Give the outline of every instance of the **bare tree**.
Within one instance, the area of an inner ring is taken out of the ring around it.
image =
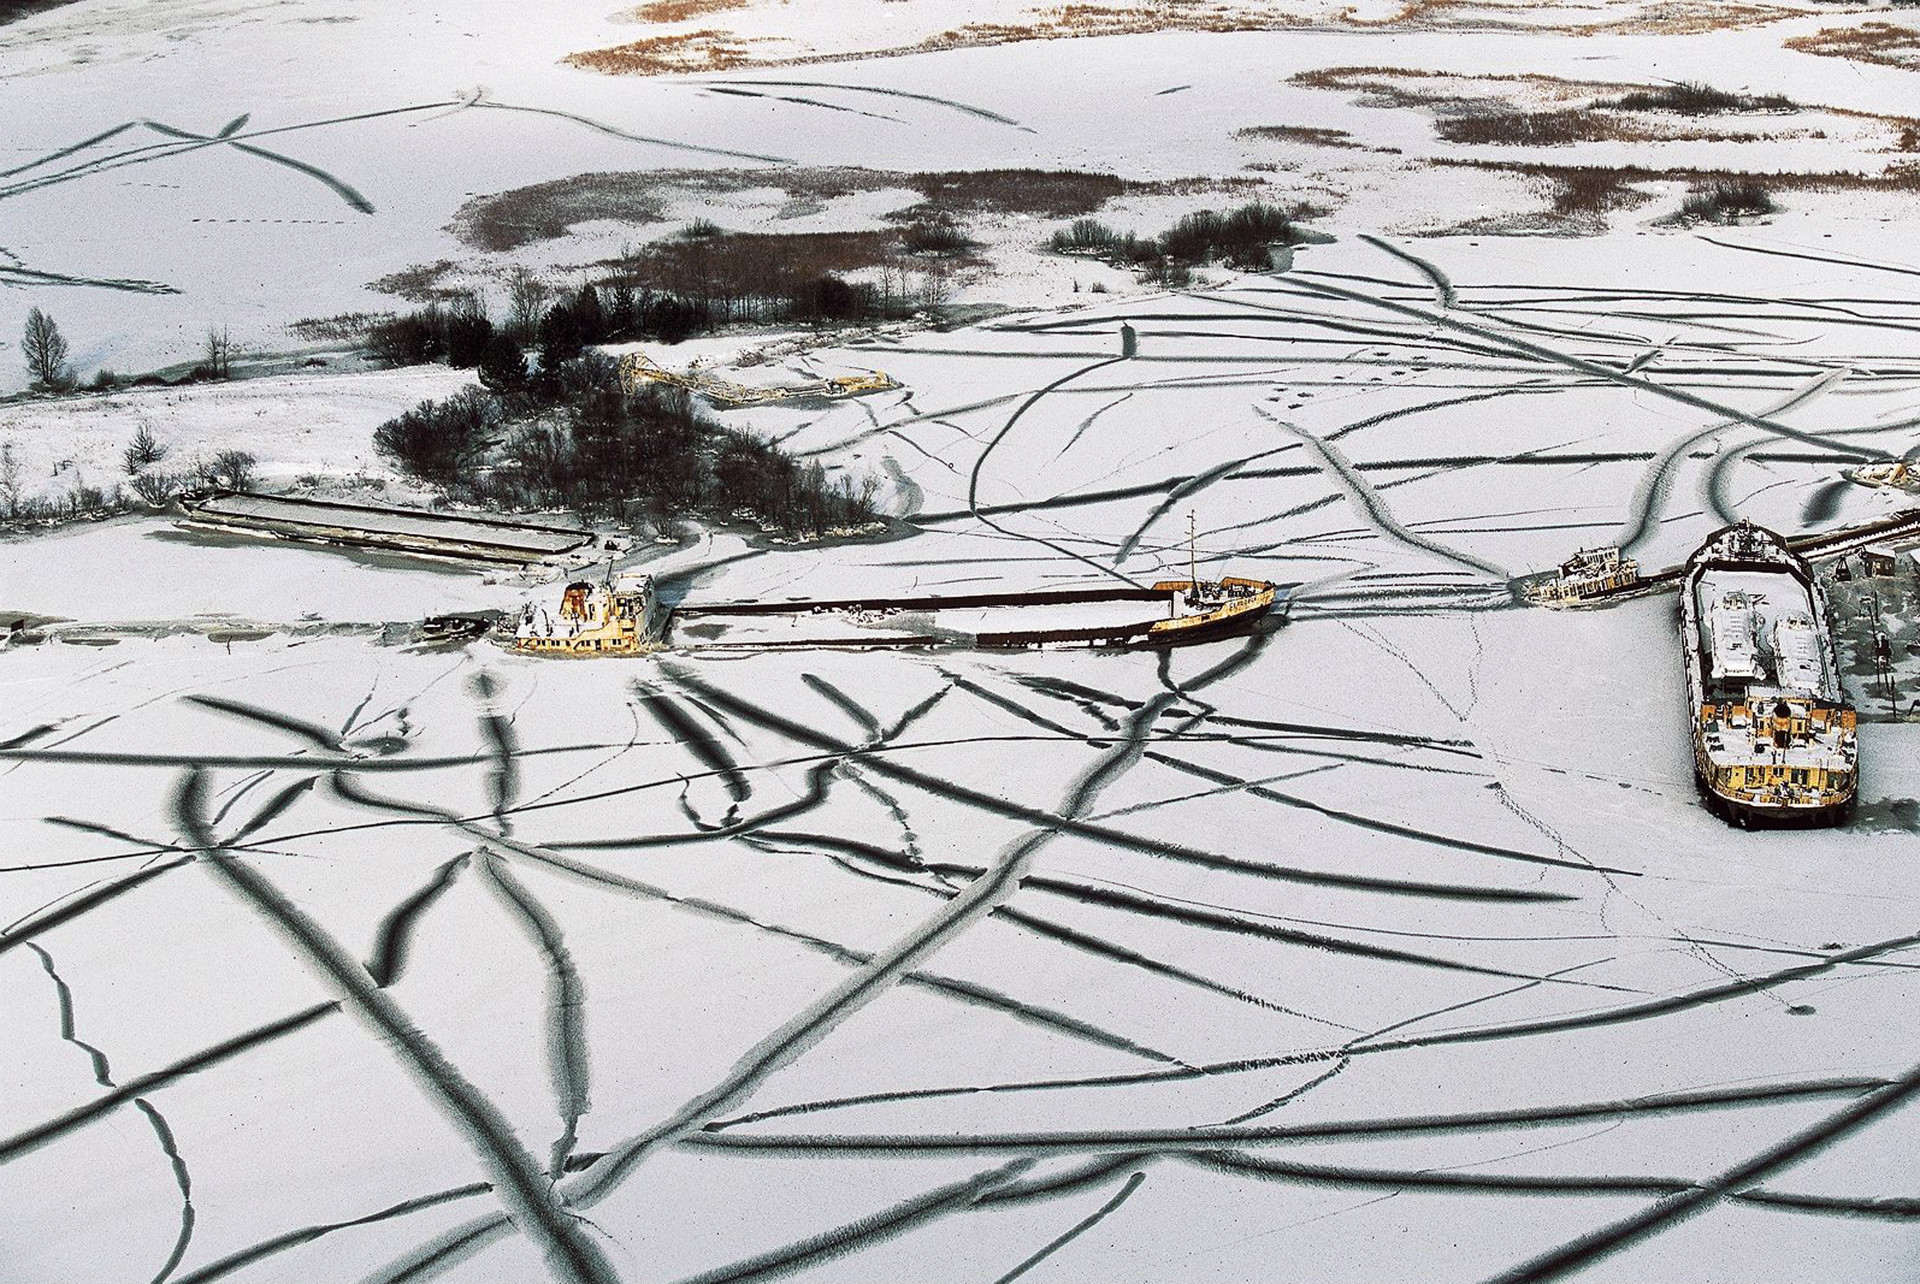
[[[36,385],[58,390],[71,386],[71,374],[67,364],[68,344],[51,317],[36,307],[29,310],[21,345],[21,351],[31,378]]]
[[[170,449],[155,438],[149,425],[143,422],[138,427],[130,444],[123,452],[123,462],[127,473],[130,477],[139,475],[143,469],[164,459]]]
[[[223,380],[231,378],[233,361],[238,354],[238,349],[225,326],[215,330],[211,325],[206,333],[203,349],[203,368],[209,378]]]
[[[536,337],[550,291],[544,282],[523,266],[516,266],[508,281],[509,299],[506,328],[511,337],[523,344],[532,343]]]
[[[9,518],[17,516],[23,491],[20,465],[10,442],[0,443],[0,505],[4,510],[4,515]]]

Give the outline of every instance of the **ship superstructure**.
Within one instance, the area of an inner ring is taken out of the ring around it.
[[[1681,632],[1692,707],[1695,776],[1711,807],[1736,823],[1795,816],[1837,824],[1851,807],[1857,784],[1856,714],[1845,700],[1825,600],[1810,566],[1773,533],[1745,522],[1717,531],[1690,559],[1681,578]]]
[[[639,653],[657,644],[664,630],[665,614],[658,602],[651,576],[627,576],[616,582],[610,576],[598,584],[582,581],[567,584],[556,612],[531,602],[523,609],[510,647],[514,650],[533,654],[579,656]]]

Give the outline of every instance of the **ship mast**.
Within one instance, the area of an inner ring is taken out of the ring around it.
[[[1190,592],[1198,592],[1199,584],[1197,573],[1197,561],[1195,519],[1194,512],[1190,509],[1189,518]]]

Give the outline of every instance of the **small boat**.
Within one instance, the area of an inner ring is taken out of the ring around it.
[[[423,621],[418,630],[419,641],[432,644],[465,641],[483,636],[492,630],[495,620],[486,615],[449,614],[429,617]]]
[[[1858,782],[1857,713],[1846,703],[1824,595],[1810,565],[1773,532],[1742,522],[1716,532],[1687,562],[1681,580],[1681,637],[1692,709],[1695,780],[1712,811],[1738,825],[1792,819],[1837,825],[1852,810]]]
[[[1920,492],[1920,467],[1906,460],[1895,460],[1843,470],[1842,476],[1849,481],[1874,489]]]
[[[1573,557],[1560,565],[1557,578],[1529,583],[1524,590],[1528,599],[1541,605],[1558,607],[1577,605],[1624,593],[1640,585],[1637,563],[1615,547],[1578,550]]]

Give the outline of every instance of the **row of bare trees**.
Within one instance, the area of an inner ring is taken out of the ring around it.
[[[78,379],[69,361],[70,345],[53,318],[37,306],[29,310],[21,339],[20,350],[31,389],[59,393],[71,391],[78,387]],[[209,327],[205,335],[200,362],[187,376],[194,380],[223,380],[232,378],[234,363],[241,351],[226,327]],[[122,381],[109,370],[103,369],[96,373],[89,386],[97,391],[117,387]]]

